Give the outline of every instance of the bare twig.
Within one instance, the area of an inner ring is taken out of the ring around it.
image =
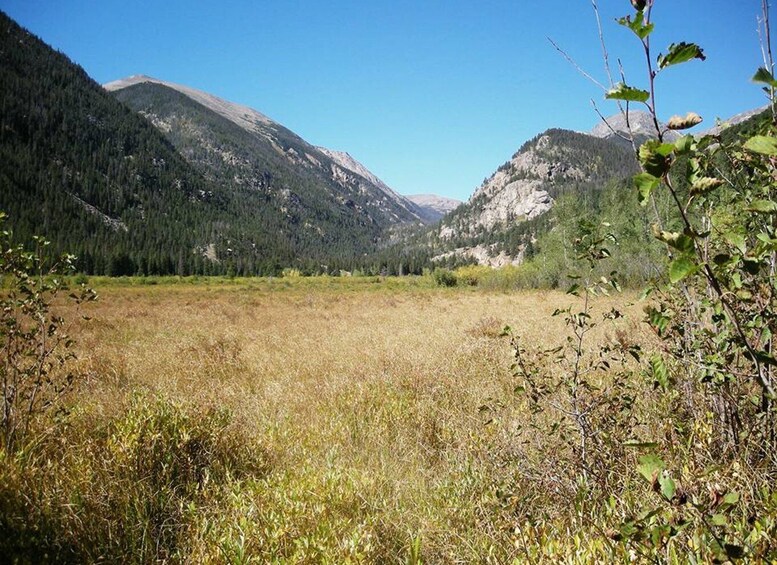
[[[591,103],[594,109],[594,110],[601,120],[610,131],[614,135],[626,141],[633,142],[633,135],[625,135],[621,132],[614,129],[611,125],[608,120],[601,112],[598,108],[594,100],[592,98]]]
[[[603,29],[597,3],[596,0],[591,0],[596,20],[597,27],[605,70],[610,86],[613,86],[614,83],[609,62],[609,56],[604,37]]]
[[[604,37],[604,34],[600,14],[596,0],[591,0],[592,5],[596,21],[599,39],[601,48],[605,71],[610,87],[614,86],[615,82],[613,79],[612,72],[609,61],[609,54]],[[629,120],[628,117],[628,102],[625,108],[619,99],[616,103],[620,111],[624,116],[628,127]],[[620,73],[623,81],[625,84],[625,78],[622,67],[619,60]],[[629,132],[631,136],[631,132],[629,128]]]
[[[758,32],[763,61],[765,67],[770,73],[774,74],[774,62],[771,45],[771,37],[769,21],[769,5],[768,0],[762,0],[762,11],[761,16],[758,20]],[[772,114],[773,122],[777,124],[777,107],[775,104],[775,88],[769,85],[769,102]]]
[[[576,61],[569,56],[564,50],[549,37],[547,39],[560,54],[582,75],[605,92],[609,89],[588,73],[578,65]]]

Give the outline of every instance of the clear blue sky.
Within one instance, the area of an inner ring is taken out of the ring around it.
[[[406,194],[429,192],[464,199],[525,141],[551,126],[587,131],[598,121],[590,106],[591,97],[602,102],[603,111],[613,113],[615,108],[604,103],[602,93],[584,79],[553,49],[546,37],[552,37],[584,67],[604,82],[598,37],[590,0],[411,0],[372,1],[268,0],[203,2],[188,0],[0,0],[0,8],[42,39],[69,56],[101,84],[133,74],[144,74],[198,88],[259,110],[315,144],[347,151],[399,192]],[[656,51],[674,41],[695,41],[704,47],[708,60],[670,69],[659,80],[659,112],[663,118],[692,110],[701,114],[707,123],[766,103],[760,90],[748,81],[761,62],[755,23],[761,0],[657,0],[653,16],[658,26],[653,40]],[[622,56],[630,83],[645,85],[637,47],[630,32],[614,24],[614,18],[631,12],[629,0],[599,0],[611,56]]]

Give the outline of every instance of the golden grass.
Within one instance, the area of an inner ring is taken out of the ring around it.
[[[498,512],[497,487],[515,473],[503,465],[516,440],[515,423],[522,418],[514,401],[511,348],[500,332],[508,324],[531,346],[554,346],[562,341],[563,320],[550,314],[558,307],[574,303],[575,299],[557,292],[486,293],[467,289],[439,289],[387,280],[364,283],[326,279],[313,282],[254,281],[241,284],[97,287],[102,298],[88,312],[93,319],[77,327],[80,370],[87,377],[79,393],[82,410],[93,423],[121,416],[129,394],[141,388],[201,411],[213,406],[231,411],[237,433],[267,449],[271,471],[256,482],[234,486],[235,492],[202,512],[190,532],[190,556],[198,560],[224,559],[230,555],[295,562],[403,561],[415,540],[428,562],[506,561],[522,557],[514,524]],[[637,331],[638,308],[628,305],[633,296],[601,300],[600,311],[615,305],[631,310],[635,317],[622,323],[623,332]],[[493,415],[480,409],[492,405],[512,405],[499,426],[486,424]],[[593,332],[596,341],[612,337],[603,331]]]
[[[583,480],[574,422],[562,412],[569,401],[568,388],[551,391],[540,414],[515,385],[527,384],[513,373],[514,350],[501,330],[509,324],[527,349],[536,351],[564,344],[570,333],[563,316],[551,316],[557,308],[582,306],[577,298],[552,291],[491,292],[475,287],[440,288],[430,278],[321,278],[214,280],[210,279],[94,280],[102,299],[85,307],[90,320],[75,322],[77,386],[67,399],[68,411],[41,418],[38,437],[16,453],[0,452],[0,552],[18,561],[233,563],[585,563],[650,561],[659,550],[666,562],[681,563],[687,553],[700,562],[711,559],[709,530],[702,522],[667,542],[663,520],[672,520],[672,507],[652,516],[644,531],[660,532],[618,542],[620,528],[657,504],[648,484],[634,471],[640,451],[623,447],[626,439],[660,440],[660,453],[694,501],[703,501],[708,489],[720,483],[741,494],[744,502],[730,515],[732,540],[747,539],[753,555],[766,555],[777,530],[777,500],[760,472],[734,464],[720,467],[713,451],[697,448],[703,441],[715,446],[712,413],[685,425],[681,417],[665,417],[683,401],[675,392],[657,393],[636,364],[593,373],[585,377],[601,407],[589,414],[599,450],[590,456],[597,473]],[[599,325],[587,336],[586,359],[596,359],[601,344],[651,342],[634,294],[595,299],[593,321],[615,306],[628,316]],[[549,357],[528,353],[550,384],[569,371]],[[76,313],[62,306],[66,319],[77,320]],[[746,512],[759,516],[751,528]]]

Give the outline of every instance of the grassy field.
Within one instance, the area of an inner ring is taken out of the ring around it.
[[[634,456],[622,456],[610,466],[624,484],[598,507],[582,495],[573,469],[565,470],[564,438],[550,437],[532,417],[525,397],[515,393],[514,352],[501,330],[508,324],[531,346],[550,348],[563,342],[567,333],[563,318],[550,316],[555,309],[573,304],[576,298],[551,291],[504,293],[467,288],[437,288],[426,279],[299,279],[141,283],[137,280],[94,281],[101,298],[85,310],[91,318],[73,327],[78,349],[76,391],[68,397],[68,410],[41,424],[39,439],[18,455],[0,460],[0,494],[6,543],[20,560],[224,562],[353,563],[590,562],[633,559],[629,547],[616,545],[606,531],[651,494],[633,471]],[[596,313],[618,307],[629,315],[591,332],[592,343],[649,337],[633,295],[597,301]]]

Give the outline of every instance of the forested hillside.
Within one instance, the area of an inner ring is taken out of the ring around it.
[[[257,138],[178,92],[156,85],[139,85],[131,90],[138,104],[162,103],[161,109],[175,109],[180,120],[198,124],[196,143],[182,132],[170,141],[150,123],[95,83],[81,68],[0,13],[0,210],[6,211],[16,241],[30,242],[33,235],[42,235],[52,241],[52,252],[69,252],[78,256],[77,269],[87,273],[119,275],[136,274],[273,274],[288,266],[312,272],[352,268],[377,247],[383,234],[394,225],[419,220],[412,211],[362,195],[359,175],[350,175],[351,189],[347,192],[329,179],[330,194],[321,192],[321,167],[293,175],[274,151],[257,151]],[[292,150],[303,142],[290,133],[282,141]]]
[[[435,259],[435,264],[451,266],[473,262],[498,266],[522,261],[536,253],[536,242],[555,225],[554,203],[561,198],[567,198],[570,206],[576,208],[581,217],[595,213],[598,208],[603,189],[626,178],[638,169],[632,149],[611,141],[562,129],[550,129],[528,141],[506,162],[487,178],[468,201],[443,218],[438,226],[418,231],[409,238],[408,249],[424,250]]]
[[[36,233],[51,239],[56,251],[68,251],[79,256],[78,268],[87,272],[115,274],[192,272],[209,270],[208,260],[192,251],[211,242],[220,243],[214,220],[225,207],[224,195],[190,167],[161,135],[146,121],[105,93],[82,69],[54,51],[2,14],[0,18],[0,107],[0,208],[8,213],[17,241],[27,241]]]
[[[319,262],[352,266],[337,259],[350,258],[356,253],[371,252],[392,227],[421,221],[414,204],[402,198],[383,185],[344,166],[332,157],[336,153],[314,147],[286,128],[271,121],[256,121],[247,125],[227,117],[170,86],[159,82],[142,81],[114,91],[117,98],[150,120],[200,173],[230,194],[230,216],[240,219],[242,232],[253,235],[252,245],[293,250],[296,255],[319,258]]]

